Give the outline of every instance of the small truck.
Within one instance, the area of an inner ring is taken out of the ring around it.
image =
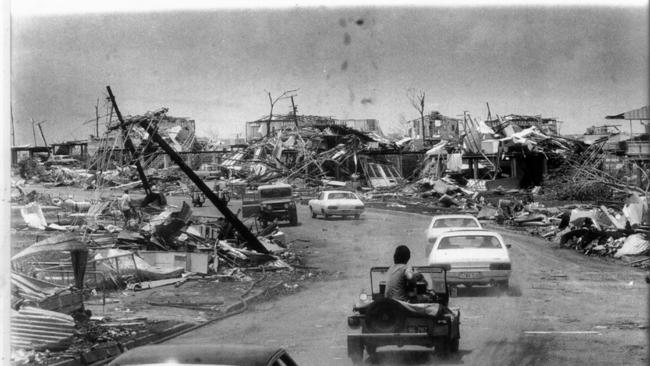
[[[256,191],[247,191],[244,195],[242,201],[242,211],[243,217],[252,217],[257,216],[263,225],[276,219],[282,221],[287,221],[294,227],[298,224],[297,210],[293,194],[293,189],[291,185],[287,184],[274,184],[270,185],[262,185],[258,187]]]

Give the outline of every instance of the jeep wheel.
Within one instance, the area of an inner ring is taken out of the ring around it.
[[[297,226],[298,222],[297,213],[295,209],[289,212],[289,219],[291,226]]]
[[[450,352],[455,353],[459,351],[459,338],[455,338],[449,342],[448,348]]]
[[[363,359],[364,345],[359,341],[351,341],[349,338],[347,348],[348,356],[351,360],[353,364],[357,365],[362,363]]]
[[[375,356],[376,354],[377,347],[375,346],[370,345],[366,345],[366,351],[371,358]]]

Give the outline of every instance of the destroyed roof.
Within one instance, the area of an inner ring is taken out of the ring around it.
[[[78,250],[85,251],[89,251],[85,243],[81,241],[78,235],[73,233],[64,233],[62,234],[56,235],[40,241],[23,250],[11,258],[12,261],[29,255],[49,251],[74,251]]]
[[[322,123],[333,123],[333,117],[318,116],[314,115],[295,115],[290,113],[288,114],[274,114],[271,119],[271,122],[293,122],[297,119],[299,125],[304,126],[317,124]],[[263,123],[268,122],[269,118],[268,116],[263,116],[258,119],[253,121],[247,123]]]
[[[544,118],[540,115],[531,116],[529,115],[522,115],[511,114],[507,115],[502,117],[502,118],[507,121],[525,121],[543,123],[547,123],[558,122],[557,118],[552,117],[550,118]]]
[[[643,106],[643,107],[622,113],[615,115],[606,116],[605,119],[616,119],[637,120],[650,120],[650,115],[648,111],[648,106]]]

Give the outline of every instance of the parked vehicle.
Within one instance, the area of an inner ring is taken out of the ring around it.
[[[364,204],[355,193],[347,191],[333,191],[322,191],[317,198],[309,201],[308,203],[312,218],[316,218],[318,215],[322,215],[325,219],[335,215],[344,217],[351,216],[358,220],[365,208]]]
[[[290,357],[286,350],[276,347],[268,347],[249,345],[217,345],[207,344],[201,345],[189,344],[181,345],[150,345],[135,348],[124,353],[111,362],[109,366],[161,365],[176,366],[205,365],[258,366],[297,366],[296,362]]]
[[[440,265],[448,267],[447,279],[449,284],[453,286],[462,284],[467,287],[475,285],[494,285],[506,290],[509,286],[509,280],[511,272],[511,262],[508,250],[511,246],[505,244],[501,235],[495,232],[483,230],[452,230],[440,234],[434,243],[428,259],[428,265]]]
[[[469,228],[476,229],[483,229],[477,218],[471,215],[464,215],[456,214],[454,215],[439,215],[433,217],[426,231],[427,243],[425,246],[425,256],[429,256],[433,245],[440,234],[446,231],[457,229]]]
[[[258,187],[256,191],[245,193],[242,200],[242,211],[243,217],[252,217],[257,216],[260,221],[265,224],[276,219],[289,221],[292,226],[298,225],[297,210],[295,200],[293,194],[293,189],[291,185],[287,184],[275,184],[271,185],[263,185]]]
[[[428,266],[426,267],[412,267],[415,271],[421,273],[425,279],[417,282],[413,287],[409,288],[410,294],[409,303],[384,297],[385,283],[381,278],[385,278],[385,274],[389,267],[373,267],[370,271],[371,297],[363,291],[359,297],[359,301],[353,308],[354,315],[348,317],[348,326],[353,329],[360,329],[361,333],[349,334],[347,340],[348,355],[354,363],[359,363],[363,360],[364,350],[371,356],[377,353],[377,347],[413,345],[428,347],[434,347],[443,354],[459,351],[459,336],[460,310],[448,308],[449,294],[446,279],[446,269],[441,266]]]

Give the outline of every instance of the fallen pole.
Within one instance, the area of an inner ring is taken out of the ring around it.
[[[257,238],[238,218],[228,207],[226,202],[222,200],[205,184],[201,178],[197,176],[193,169],[188,166],[181,157],[165,140],[162,136],[158,134],[157,127],[151,120],[148,120],[145,125],[140,126],[146,129],[150,136],[158,145],[178,166],[214,205],[221,213],[227,221],[232,224],[234,228],[246,241],[245,245],[248,249],[256,251],[263,254],[270,254],[265,246],[259,242]],[[117,106],[109,85],[107,89],[117,112]],[[123,128],[126,125],[122,124]]]
[[[143,168],[140,162],[139,155],[136,150],[129,136],[121,113],[118,107],[111,89],[110,86],[106,86],[112,106],[118,118],[119,123],[123,133],[124,139],[124,144],[131,154],[137,170],[139,176],[142,182],[145,193],[148,197],[152,192],[149,183],[147,179]]]

